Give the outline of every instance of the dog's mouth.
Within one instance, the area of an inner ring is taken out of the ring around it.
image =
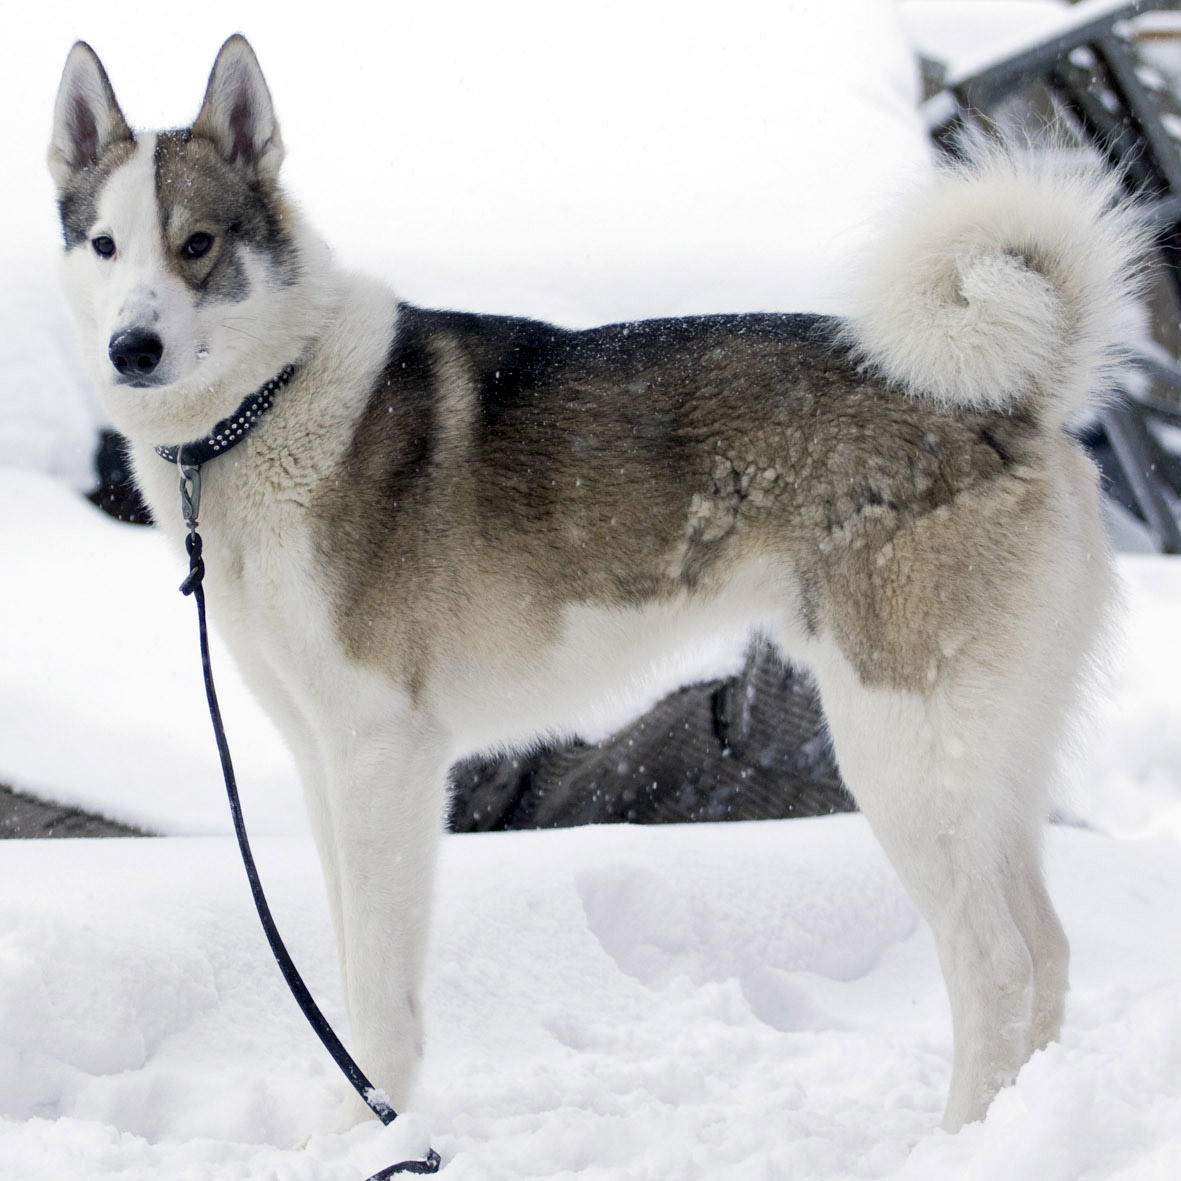
[[[158,388],[166,384],[161,378],[115,374],[113,384],[121,388],[140,389]]]

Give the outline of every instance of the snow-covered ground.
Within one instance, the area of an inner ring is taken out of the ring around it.
[[[1181,1160],[1181,925],[1175,921],[1181,878],[1177,843],[1054,829],[1049,840],[1051,886],[1074,944],[1074,982],[1063,1040],[1035,1058],[982,1122],[952,1137],[936,1131],[949,1069],[949,1020],[932,943],[859,816],[797,821],[658,829],[595,829],[453,837],[444,846],[437,931],[425,997],[431,1034],[418,1107],[452,1178],[702,1179],[889,1178],[930,1181],[967,1177],[1054,1181],[1176,1178]],[[8,844],[0,863],[0,1175],[9,1178],[272,1178],[341,1181],[400,1158],[376,1122],[342,1138],[327,1133],[339,1084],[268,960],[233,851],[226,839]],[[290,836],[260,841],[259,861],[294,954],[333,1019],[341,1013],[328,923],[308,840]]]
[[[7,153],[0,374],[0,781],[172,834],[164,840],[0,843],[0,1178],[346,1181],[393,1162],[429,1133],[451,1178],[716,1179],[853,1178],[1164,1181],[1181,1175],[1181,646],[1181,562],[1123,556],[1127,616],[1087,752],[1070,771],[1062,811],[1082,823],[1048,832],[1049,881],[1074,945],[1073,985],[1062,1042],[1036,1057],[983,1121],[952,1137],[936,1131],[948,1073],[951,1030],[932,943],[860,817],[652,830],[620,828],[452,837],[445,842],[426,1000],[430,1041],[415,1116],[330,1134],[340,1081],[286,993],[257,927],[228,828],[199,682],[192,603],[175,593],[183,565],[154,532],[113,524],[80,498],[99,412],[79,371],[53,277],[56,226],[42,162],[56,77],[75,36],[96,45],[132,122],[178,124],[193,115],[220,39],[238,27],[254,40],[283,119],[290,184],[345,259],[387,276],[418,302],[540,315],[574,324],[634,316],[752,308],[834,310],[875,216],[928,166],[904,32],[888,0],[799,3],[452,3],[374,8],[341,1],[317,13],[207,0],[196,23],[161,5],[71,0],[12,17],[0,112]],[[292,951],[331,1018],[342,1016],[326,909],[290,763],[217,646],[213,657],[261,870]],[[959,25],[960,45],[977,57],[987,48]]]

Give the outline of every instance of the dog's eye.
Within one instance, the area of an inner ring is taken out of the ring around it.
[[[207,254],[213,244],[213,236],[206,232],[200,231],[191,235],[185,242],[181,252],[186,259],[198,259]]]
[[[92,246],[96,254],[105,259],[113,257],[116,251],[116,247],[114,241],[110,236],[104,235],[100,235],[92,240]]]

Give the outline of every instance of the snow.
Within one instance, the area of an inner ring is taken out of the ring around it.
[[[220,781],[201,680],[194,605],[177,590],[187,570],[157,531],[118,524],[60,482],[40,473],[0,468],[0,552],[24,556],[0,566],[2,618],[22,623],[3,629],[4,658],[0,662],[0,782],[156,831],[189,834],[230,833],[224,799],[199,787]],[[275,731],[235,675],[229,654],[214,636],[212,657],[237,771],[265,818],[266,831],[298,831],[305,827],[292,764]]]
[[[1051,885],[1074,944],[1073,989],[1063,1041],[1037,1056],[982,1122],[953,1137],[935,1131],[948,1075],[949,1021],[932,944],[860,816],[662,829],[595,829],[450,837],[443,850],[438,923],[425,997],[432,1032],[417,1105],[452,1178],[865,1177],[1167,1178],[1179,1159],[1181,1036],[1181,930],[1172,917],[1181,875],[1175,840],[1131,840],[1056,828],[1048,838]],[[219,838],[8,844],[0,861],[0,1157],[7,1177],[350,1178],[397,1157],[376,1122],[342,1138],[328,1133],[338,1083],[267,957],[230,842]],[[260,866],[295,957],[332,1020],[341,1016],[327,915],[308,838],[278,837],[258,841]]]
[[[430,1038],[415,1114],[332,1134],[341,1082],[286,992],[263,941],[231,840],[200,686],[193,605],[176,592],[184,565],[154,531],[116,525],[81,500],[99,410],[80,371],[53,278],[56,230],[42,160],[52,97],[69,42],[84,35],[97,47],[133,122],[177,124],[192,116],[219,40],[239,26],[255,41],[283,118],[290,184],[346,260],[395,279],[404,295],[424,303],[540,315],[574,325],[629,316],[758,308],[839,310],[844,281],[877,214],[920,178],[927,160],[901,24],[886,0],[815,4],[451,4],[373,9],[344,1],[307,18],[209,0],[195,26],[160,6],[70,1],[16,16],[0,111],[8,157],[0,354],[0,781],[170,834],[164,840],[5,842],[0,848],[0,1178],[347,1181],[434,1144],[451,1179],[849,1178],[1163,1181],[1181,1175],[1181,736],[1181,561],[1121,556],[1126,611],[1086,755],[1071,766],[1059,824],[1047,833],[1050,887],[1073,943],[1073,984],[1062,1041],[1036,1056],[983,1120],[952,1137],[936,1130],[948,1076],[951,1028],[932,942],[860,816],[735,825],[451,836],[444,843],[425,1004]],[[215,641],[213,659],[258,860],[280,927],[325,1012],[346,1032],[326,907],[290,760]]]

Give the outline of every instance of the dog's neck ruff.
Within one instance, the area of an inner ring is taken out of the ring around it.
[[[246,437],[273,403],[275,395],[290,381],[295,372],[295,365],[289,365],[256,392],[245,399],[234,414],[222,420],[203,438],[182,444],[155,446],[156,453],[170,463],[182,462],[187,466],[199,466],[231,449]]]

